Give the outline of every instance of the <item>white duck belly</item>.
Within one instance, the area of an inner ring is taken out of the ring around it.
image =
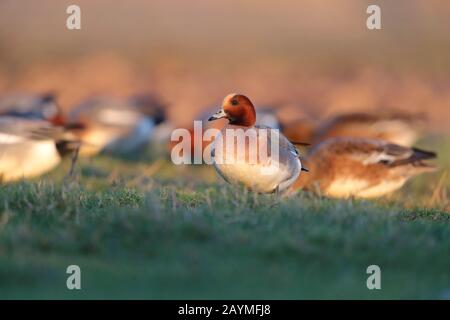
[[[214,166],[218,173],[227,181],[234,184],[241,183],[245,186],[254,191],[264,193],[270,193],[277,190],[281,192],[287,189],[298,177],[300,173],[300,162],[297,158],[298,163],[288,167],[282,166],[275,168],[268,166],[264,166],[257,164],[240,163],[236,164],[220,164],[214,163]],[[293,168],[294,173],[290,172]]]
[[[43,140],[35,141],[27,140],[19,143],[0,144],[0,180],[3,182],[8,182],[18,180],[24,178],[30,178],[38,176],[50,171],[60,163],[61,159],[53,140]]]

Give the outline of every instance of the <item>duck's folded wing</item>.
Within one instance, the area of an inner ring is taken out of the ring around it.
[[[55,126],[50,123],[45,121],[33,120],[11,117],[0,117],[0,143],[7,143],[18,142],[22,140],[56,140],[62,137],[64,133],[64,128]]]
[[[268,135],[271,144],[274,139],[278,140],[280,150],[284,150],[289,152],[296,156],[296,157],[300,156],[300,154],[298,150],[293,143],[292,143],[281,133],[279,129],[274,129],[267,126],[261,125],[257,125],[256,128],[261,129],[271,130],[271,131]]]
[[[360,158],[365,165],[375,164],[379,163],[390,167],[418,162],[422,160],[431,159],[436,157],[436,154],[433,152],[412,148],[402,146],[394,144],[375,142],[366,142],[366,145],[363,146],[355,153],[356,157]]]

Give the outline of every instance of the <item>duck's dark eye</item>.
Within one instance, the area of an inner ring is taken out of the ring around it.
[[[231,102],[232,105],[235,106],[239,104],[240,103],[236,100],[238,99],[232,99]]]

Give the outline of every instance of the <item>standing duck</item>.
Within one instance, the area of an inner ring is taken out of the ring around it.
[[[165,111],[162,105],[155,99],[143,96],[139,96],[128,99],[122,99],[103,96],[99,96],[88,99],[73,109],[69,114],[69,122],[80,123],[84,125],[83,130],[80,130],[79,134],[83,144],[80,151],[80,155],[87,156],[92,156],[104,150],[111,152],[130,152],[136,150],[150,141],[153,132],[156,126],[165,120]]]
[[[435,171],[435,167],[425,163],[424,160],[436,158],[436,153],[415,148],[411,148],[389,143],[382,140],[359,138],[340,137],[328,139],[312,148],[305,161],[310,173],[301,177],[294,183],[294,188],[305,189],[327,196],[337,198],[355,197],[360,198],[373,198],[383,196],[401,188],[408,179],[421,173]]]
[[[299,176],[302,168],[298,152],[293,144],[277,130],[269,127],[255,125],[256,121],[256,114],[255,109],[250,99],[243,95],[234,93],[226,96],[220,110],[209,118],[209,121],[225,118],[229,121],[216,137],[212,145],[211,152],[214,167],[219,174],[226,181],[232,184],[242,184],[250,190],[260,193],[282,193],[288,190]],[[227,148],[235,142],[229,139],[230,135],[237,134],[239,131],[246,136],[254,136],[253,145],[250,138],[237,143],[233,148]],[[277,156],[272,152],[272,145],[278,145]],[[261,150],[267,151],[267,157],[262,157]],[[240,149],[244,156],[239,156]]]

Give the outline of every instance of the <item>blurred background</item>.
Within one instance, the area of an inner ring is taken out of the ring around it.
[[[189,1],[165,0],[114,2],[102,0],[92,1],[20,0],[1,0],[0,5],[0,94],[12,91],[53,91],[64,109],[68,109],[88,96],[101,93],[122,96],[147,91],[158,93],[169,105],[169,116],[178,125],[189,124],[203,107],[219,104],[227,93],[238,91],[251,97],[257,105],[285,104],[291,106],[281,116],[288,118],[305,114],[321,117],[352,110],[374,111],[382,108],[426,113],[432,131],[448,134],[450,114],[450,36],[450,3],[438,0],[424,1],[415,0],[373,1],[350,0],[346,1],[267,1],[234,0],[222,1],[194,0]],[[382,14],[382,30],[371,31],[366,28],[366,9],[369,4],[379,4]],[[71,3],[81,6],[81,30],[66,30],[66,9]]]

